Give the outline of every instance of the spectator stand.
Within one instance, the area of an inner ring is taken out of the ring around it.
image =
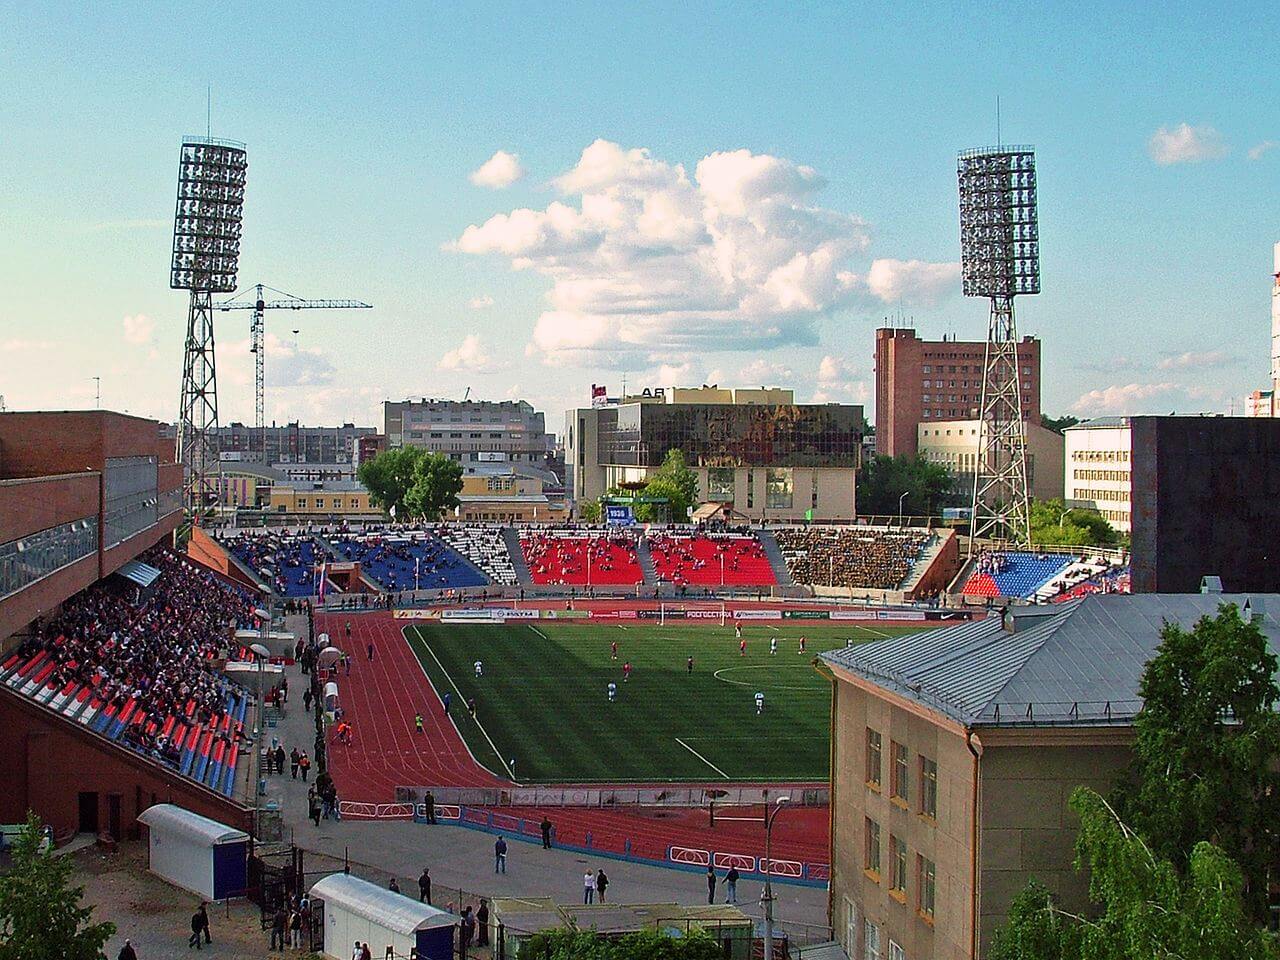
[[[930,529],[859,526],[813,526],[776,528],[772,532],[786,561],[790,575],[794,582],[816,588],[822,587],[849,592],[849,596],[903,591],[936,554],[939,539]]]
[[[644,575],[637,555],[635,534],[618,530],[592,532],[577,528],[553,528],[546,530],[527,530],[521,532],[520,541],[523,557],[529,568],[533,583],[539,585],[578,586],[632,586],[644,583]]]
[[[1058,579],[1076,561],[1076,557],[1062,553],[1020,551],[987,550],[979,554],[972,564],[972,569],[961,590],[962,596],[976,598],[992,598],[1031,599],[1045,585]]]
[[[681,586],[774,586],[777,582],[769,559],[760,541],[750,533],[707,534],[700,531],[664,531],[648,533],[646,542],[658,581]]]
[[[331,538],[330,543],[338,556],[361,564],[362,572],[380,588],[392,592],[413,589],[451,589],[489,585],[489,579],[467,559],[439,538],[425,531],[389,534],[347,535]]]

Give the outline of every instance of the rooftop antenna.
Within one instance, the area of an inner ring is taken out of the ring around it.
[[[1000,97],[997,93],[996,100],[996,114],[997,136],[997,147],[1002,146],[1001,129],[1001,120]]]
[[[206,137],[211,139],[211,82],[207,86],[207,128]]]
[[[100,409],[100,384],[101,376],[95,376],[91,378],[95,381],[95,409]]]

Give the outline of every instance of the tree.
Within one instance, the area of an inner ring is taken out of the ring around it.
[[[535,934],[520,950],[521,960],[722,960],[724,955],[719,943],[704,932],[695,930],[683,936],[675,937],[652,931],[628,934],[620,937],[605,937],[594,931],[552,930]]]
[[[374,504],[395,515],[398,519],[421,518],[433,521],[438,519],[443,511],[458,506],[457,494],[462,489],[462,466],[445,455],[432,453],[419,447],[402,447],[380,453],[372,459],[361,464],[357,473],[358,478],[369,491]]]
[[[110,922],[90,924],[92,908],[80,905],[85,888],[69,886],[73,863],[68,857],[55,857],[44,841],[40,822],[34,813],[29,813],[26,823],[13,848],[12,865],[8,873],[0,876],[0,960],[98,960],[104,956],[103,947],[117,928]]]
[[[655,498],[665,498],[668,503],[670,521],[678,523],[687,522],[689,508],[697,505],[699,501],[698,479],[696,473],[688,467],[684,452],[678,449],[668,449],[662,465],[649,480],[644,491],[644,496]]]
[[[1068,414],[1058,418],[1054,418],[1042,413],[1041,420],[1041,425],[1045,428],[1060,434],[1067,428],[1078,424],[1082,421],[1075,417]]]
[[[995,934],[990,955],[993,960],[1121,960],[1125,958],[1196,958],[1200,960],[1265,960],[1279,956],[1274,939],[1249,921],[1243,894],[1243,879],[1239,867],[1220,849],[1205,841],[1191,848],[1186,872],[1181,874],[1171,861],[1159,857],[1135,831],[1123,823],[1109,804],[1096,792],[1081,786],[1072,793],[1070,805],[1080,818],[1076,868],[1089,870],[1089,898],[1099,908],[1087,917],[1061,910],[1046,889],[1034,882],[1014,899],[1006,925]]]
[[[1062,499],[1032,501],[1030,507],[1031,542],[1037,545],[1100,546],[1116,545],[1120,540],[1119,535],[1106,519],[1097,511],[1075,508],[1068,508]]]
[[[1275,763],[1280,756],[1280,717],[1277,713],[1276,657],[1269,651],[1265,635],[1232,604],[1222,604],[1215,617],[1202,617],[1191,630],[1166,622],[1156,654],[1146,668],[1139,689],[1145,705],[1137,717],[1132,782],[1123,787],[1118,798],[1124,815],[1151,844],[1155,853],[1188,872],[1194,867],[1188,857],[1197,841],[1210,840],[1241,866],[1248,910],[1259,923],[1266,918],[1268,873],[1280,859],[1280,782]]]
[[[863,465],[857,488],[858,510],[859,514],[890,516],[899,514],[899,499],[906,493],[901,512],[907,515],[935,516],[953,487],[953,475],[945,465],[931,462],[922,457],[876,455]]]
[[[587,500],[577,504],[579,519],[587,523],[599,523],[601,515],[601,506],[599,500]]]

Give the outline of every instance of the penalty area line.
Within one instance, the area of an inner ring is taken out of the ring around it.
[[[675,741],[703,762],[726,780],[731,780],[732,778],[717,766],[700,753],[690,746],[678,736]]]

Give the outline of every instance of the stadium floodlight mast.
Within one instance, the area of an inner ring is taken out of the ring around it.
[[[1040,293],[1036,176],[1034,150],[1028,146],[1001,146],[961,152],[958,162],[963,294],[990,300],[990,315],[982,381],[978,441],[969,542],[970,556],[979,538],[1024,545],[1030,542],[1027,478],[1025,408],[1021,386],[1014,297]]]
[[[215,440],[218,424],[217,388],[212,295],[236,290],[247,160],[244,143],[189,135],[181,145],[169,287],[189,291],[189,308],[176,439],[176,459],[183,467],[184,525],[198,525],[216,503],[219,463]]]

